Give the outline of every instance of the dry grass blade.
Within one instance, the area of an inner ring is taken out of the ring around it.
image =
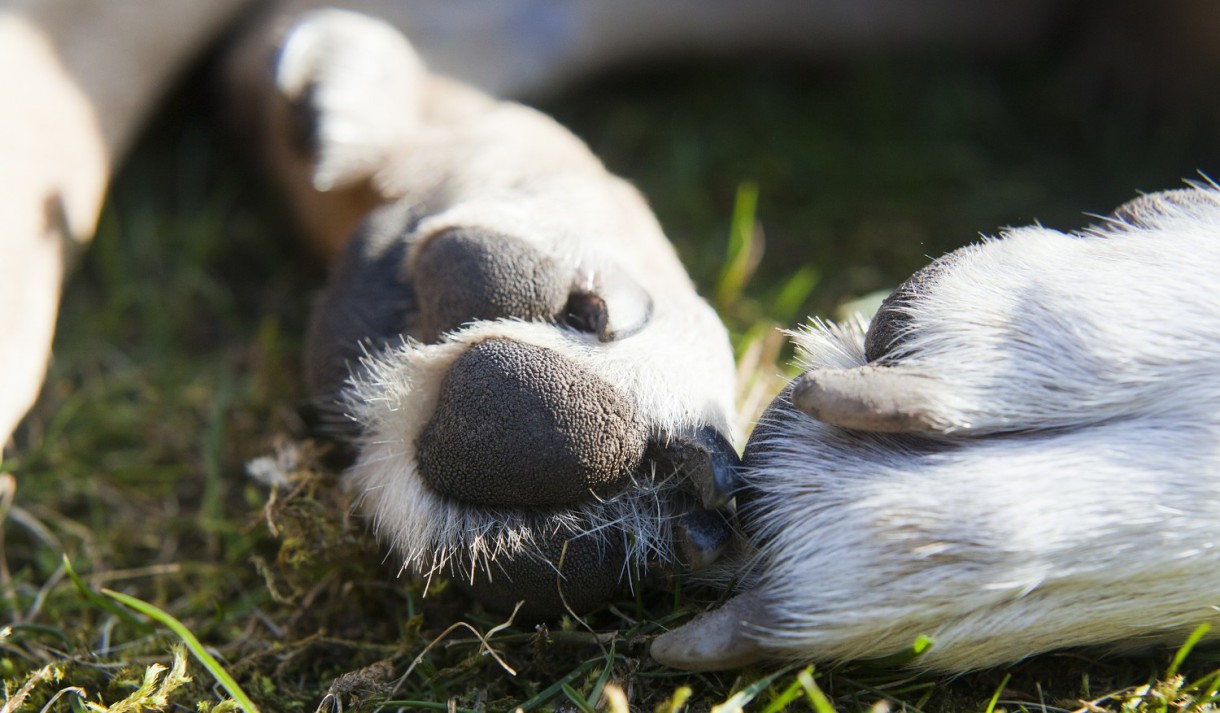
[[[511,626],[513,621],[524,602],[518,602],[507,620],[488,630],[486,636],[472,625],[466,622],[458,622],[448,627],[433,639],[428,644],[415,658],[395,683],[388,697],[392,700],[410,675],[431,650],[452,633],[461,629],[465,629],[471,632],[479,641],[482,649],[495,660],[500,667],[512,676],[517,676],[517,671],[507,664],[500,654],[491,647],[489,640],[494,634]],[[382,710],[389,702],[379,705],[375,712]]]

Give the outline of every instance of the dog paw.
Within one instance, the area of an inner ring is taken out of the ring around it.
[[[706,564],[728,543],[729,527],[718,513],[734,487],[736,456],[728,440],[727,361],[721,328],[704,306],[704,319],[679,319],[627,277],[585,280],[520,239],[475,228],[449,228],[421,237],[405,204],[395,204],[376,213],[352,245],[316,311],[308,349],[312,390],[339,404],[354,425],[360,456],[348,477],[379,535],[391,543],[411,569],[428,572],[457,570],[482,600],[503,609],[525,599],[524,615],[540,618],[591,607],[613,594],[629,574],[637,576],[650,567]],[[713,354],[686,353],[691,341],[705,344]]]
[[[312,394],[348,422],[360,455],[347,478],[378,533],[415,572],[456,572],[480,599],[504,610],[524,600],[523,615],[540,619],[590,608],[648,569],[706,565],[726,546],[731,529],[718,511],[732,495],[737,460],[730,433],[734,371],[727,336],[712,310],[698,296],[640,195],[603,168],[582,143],[547,117],[519,105],[491,101],[426,77],[423,92],[401,87],[415,101],[386,146],[375,149],[376,181],[393,200],[372,213],[348,247],[315,311],[307,347],[307,374]],[[311,74],[348,81],[328,63],[362,47],[307,24],[289,35],[280,76],[296,77],[296,65],[311,66]],[[324,138],[365,95],[335,90],[336,102],[314,100],[310,126]],[[332,165],[368,166],[358,150],[355,160],[332,160]],[[325,149],[317,154],[321,172],[329,160]],[[334,141],[337,156],[351,147]],[[397,50],[383,61],[401,61]]]
[[[1214,573],[1220,558],[1210,545],[1220,508],[1215,456],[1220,437],[1220,367],[1216,359],[1220,310],[1209,289],[1220,277],[1220,200],[1212,188],[1142,197],[1079,237],[1026,228],[967,250],[907,283],[873,324],[816,325],[794,335],[801,364],[811,374],[855,375],[868,388],[899,390],[873,372],[932,382],[898,409],[887,403],[882,418],[918,416],[918,428],[869,428],[875,421],[843,417],[845,406],[811,408],[799,402],[809,378],[798,379],[771,404],[746,445],[737,500],[739,520],[756,552],[745,560],[746,593],[654,642],[653,656],[671,666],[693,669],[721,668],[756,659],[836,660],[896,657],[927,636],[933,646],[910,664],[935,670],[962,671],[1006,663],[1058,647],[1180,640],[1202,622],[1217,623]],[[933,426],[981,422],[1002,433],[945,436]]]
[[[972,435],[1074,426],[1174,408],[1197,387],[1192,366],[1214,347],[1208,334],[1180,327],[1199,322],[1199,296],[1208,290],[1192,264],[1216,259],[1220,246],[1206,233],[1220,221],[1220,202],[1214,189],[1194,188],[1145,196],[1124,206],[1097,225],[1074,235],[1039,227],[1010,229],[997,238],[950,253],[914,275],[887,299],[873,319],[864,342],[866,363],[847,368],[814,370],[799,379],[791,393],[794,405],[816,418],[857,430]],[[1175,269],[1183,279],[1167,277]]]

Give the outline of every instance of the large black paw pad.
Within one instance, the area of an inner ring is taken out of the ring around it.
[[[645,429],[631,402],[601,377],[550,349],[505,339],[490,339],[474,345],[456,360],[442,383],[436,411],[420,437],[417,446],[420,475],[433,491],[473,504],[500,507],[528,507],[569,505],[589,500],[592,494],[609,495],[625,485],[642,459],[647,441]]]

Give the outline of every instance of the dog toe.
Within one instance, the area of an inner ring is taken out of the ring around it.
[[[471,321],[510,317],[530,321],[540,321],[554,318],[562,312],[569,297],[570,279],[565,280],[556,261],[526,241],[484,229],[455,227],[430,236],[414,249],[409,269],[420,304],[420,315],[415,331],[421,341],[431,342]]]
[[[539,538],[531,552],[523,556],[502,559],[483,570],[476,570],[474,577],[458,580],[471,594],[489,608],[506,613],[517,610],[517,621],[532,622],[554,619],[567,614],[587,612],[614,596],[622,586],[622,564],[629,556],[622,541],[606,540],[592,536],[570,536],[563,533]]]
[[[289,130],[300,151],[313,157],[313,185],[320,192],[348,187],[372,177],[400,147],[420,112],[419,100],[425,75],[421,62],[405,38],[385,22],[344,10],[328,9],[311,12],[295,24],[284,41],[276,61],[275,87],[290,106]]]

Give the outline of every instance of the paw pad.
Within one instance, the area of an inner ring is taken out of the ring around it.
[[[440,493],[472,504],[515,507],[550,506],[583,502],[593,494],[608,495],[623,485],[643,457],[647,437],[630,401],[598,375],[547,348],[503,339],[490,339],[472,346],[456,360],[442,383],[437,410],[419,438],[418,449],[420,473],[431,488]]]
[[[428,238],[416,250],[410,267],[420,305],[418,336],[423,342],[435,342],[443,333],[452,331],[469,322],[509,317],[539,321],[553,318],[563,311],[571,281],[561,279],[561,272],[557,263],[522,239],[473,228],[451,228]]]

